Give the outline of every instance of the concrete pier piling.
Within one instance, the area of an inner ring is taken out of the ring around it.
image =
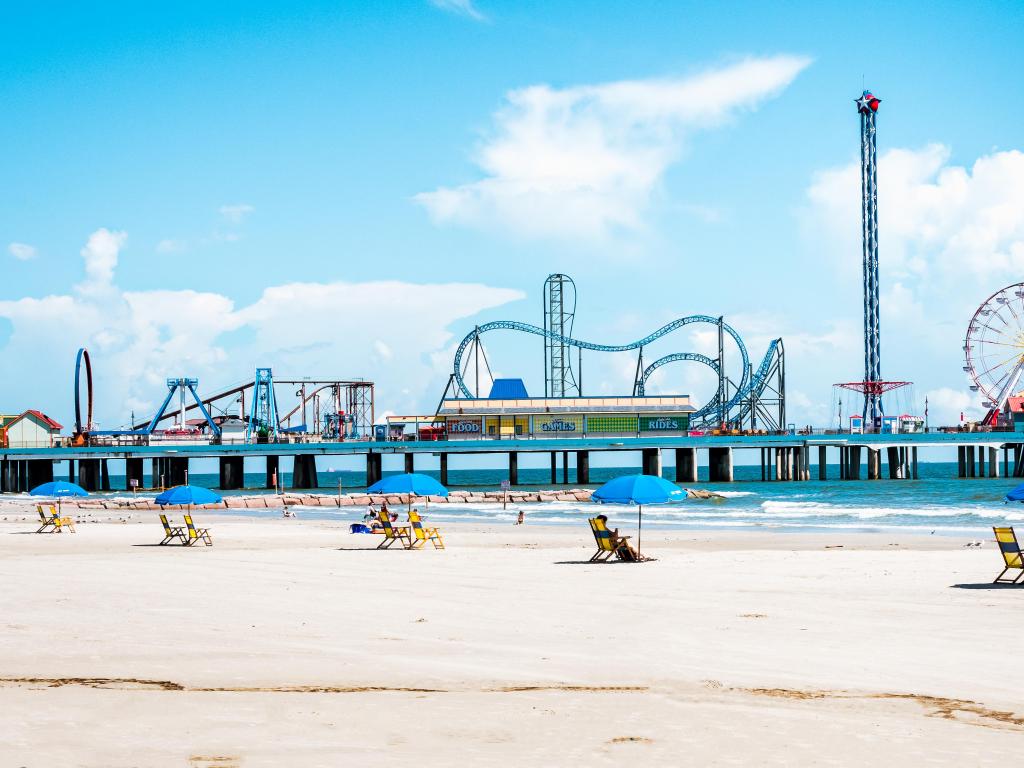
[[[557,452],[553,451],[550,454],[550,481],[552,485],[557,484]]]
[[[576,458],[577,476],[576,478],[577,484],[584,485],[590,483],[589,474],[590,465],[589,458],[589,451],[576,451]]]
[[[662,473],[662,463],[661,450],[658,448],[644,448],[642,452],[642,473],[660,477]]]
[[[518,485],[518,453],[514,451],[510,451],[508,454],[508,479],[510,484],[514,486]]]
[[[996,447],[989,447],[988,452],[989,472],[988,476],[991,478],[999,478],[999,467],[997,449]]]
[[[410,452],[404,455],[404,473],[415,473],[415,454]]]
[[[697,448],[677,448],[675,451],[676,473],[676,482],[683,483],[696,483],[698,479]]]
[[[818,446],[818,477],[819,481],[823,481],[827,480],[827,451],[826,446]]]
[[[562,451],[562,482],[565,486],[569,484],[569,451]]]
[[[366,485],[370,486],[379,481],[382,477],[382,455],[378,453],[368,453],[366,457]],[[295,481],[293,476],[293,487],[300,487],[295,485]],[[314,468],[314,476],[315,474],[315,466]]]
[[[136,488],[140,489],[145,487],[143,458],[128,458],[125,462],[125,490],[131,491]]]
[[[319,488],[315,457],[313,454],[294,456],[291,488],[296,489],[312,489]],[[367,454],[375,458],[377,480],[380,479],[381,454]],[[369,473],[369,460],[368,462],[368,475]]]
[[[440,467],[439,465],[440,483],[445,486],[448,486],[448,460],[449,456],[447,452],[442,452],[439,457]]]
[[[78,463],[78,485],[89,492],[94,492],[100,490],[100,459],[81,459]]]
[[[266,465],[265,488],[269,490],[278,488],[280,477],[279,471],[280,465],[280,456],[266,456]]]
[[[244,457],[240,456],[227,456],[219,458],[219,488],[223,490],[237,490],[244,487]]]
[[[734,478],[733,473],[732,448],[709,448],[709,480],[712,482],[732,482]]]

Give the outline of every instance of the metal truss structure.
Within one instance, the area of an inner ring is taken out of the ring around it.
[[[580,386],[572,369],[572,362],[568,344],[560,340],[572,337],[576,300],[576,289],[574,281],[569,276],[562,274],[550,274],[544,282],[544,307],[545,397],[579,396]]]
[[[860,118],[861,142],[862,230],[865,369],[864,382],[864,419],[867,424],[879,424],[883,413],[881,394],[872,384],[881,381],[880,362],[879,271],[877,199],[876,115],[880,100],[866,90],[856,102]]]

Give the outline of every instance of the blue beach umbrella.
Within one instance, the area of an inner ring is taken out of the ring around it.
[[[449,492],[444,486],[432,477],[418,473],[406,473],[399,475],[393,475],[382,479],[368,488],[368,493],[391,494],[396,495],[407,494],[410,498],[414,495],[419,496],[436,496],[447,497]]]
[[[29,491],[30,495],[56,498],[58,502],[58,511],[60,507],[60,502],[63,497],[80,497],[90,495],[87,491],[80,486],[74,483],[63,481],[52,481],[40,485],[34,488]]]
[[[592,493],[592,500],[599,503],[638,504],[638,522],[637,553],[639,556],[642,528],[642,505],[647,504],[677,503],[685,500],[686,494],[681,488],[659,476],[639,474],[618,477],[604,484]]]
[[[213,504],[222,502],[222,497],[213,491],[202,487],[187,485],[179,485],[166,490],[157,496],[155,500],[160,506],[177,505],[196,505]]]
[[[1024,502],[1024,484],[1020,484],[1008,493],[1006,494],[1005,499],[1006,502],[1015,501]]]

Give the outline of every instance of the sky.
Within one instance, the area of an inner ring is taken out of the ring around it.
[[[541,324],[542,284],[548,273],[569,273],[579,288],[574,335],[598,343],[625,344],[682,315],[723,315],[759,360],[772,338],[784,338],[790,422],[826,426],[837,419],[832,383],[863,378],[858,114],[852,101],[867,87],[882,99],[878,120],[882,375],[915,383],[904,407],[920,414],[927,395],[932,425],[984,412],[963,371],[963,338],[973,310],[997,289],[1024,280],[1024,103],[1022,91],[1024,8],[1020,3],[744,3],[454,0],[263,3],[33,3],[5,9],[1,33],[0,104],[0,414],[36,407],[70,425],[75,350],[89,348],[96,380],[96,422],[109,430],[156,409],[169,376],[197,377],[204,392],[251,380],[256,367],[272,367],[277,378],[361,378],[376,381],[377,413],[432,413],[451,372],[454,347],[477,324],[502,318]],[[523,377],[532,395],[544,392],[541,341],[497,332],[484,337],[488,360],[496,375]],[[584,394],[629,394],[636,360],[627,354],[584,356]],[[647,391],[691,395],[699,405],[714,392],[713,375],[694,363],[660,368]],[[676,351],[714,352],[715,333],[705,328],[673,334],[645,352],[645,360]]]

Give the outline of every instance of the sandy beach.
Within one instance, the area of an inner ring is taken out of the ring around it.
[[[1024,666],[1015,655],[1024,613],[1024,589],[990,587],[1000,562],[993,544],[965,549],[963,538],[896,534],[810,534],[644,531],[644,549],[658,561],[641,565],[585,563],[595,547],[585,528],[445,524],[445,551],[374,551],[377,537],[350,535],[340,522],[201,516],[214,533],[214,547],[160,547],[157,517],[147,512],[128,522],[81,523],[76,534],[34,535],[31,522],[0,522],[0,710],[0,766],[185,766],[478,765],[877,764],[916,762],[965,765],[1007,764],[1024,752]]]

